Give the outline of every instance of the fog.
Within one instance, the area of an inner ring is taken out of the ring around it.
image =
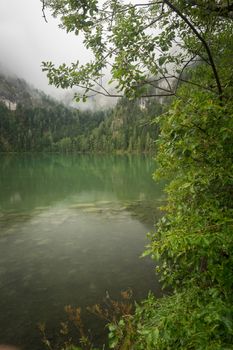
[[[67,92],[49,85],[46,73],[42,72],[41,61],[53,61],[56,65],[66,62],[68,64],[78,59],[81,63],[87,62],[91,55],[84,47],[82,43],[82,36],[76,36],[72,33],[67,34],[65,30],[60,29],[58,26],[59,22],[51,16],[48,10],[46,10],[46,16],[48,23],[45,22],[42,12],[42,5],[40,0],[0,0],[0,40],[1,46],[0,67],[1,71],[10,72],[24,79],[35,87],[40,89],[49,94],[56,97],[62,96],[65,94],[67,99]],[[107,101],[100,99],[101,105],[114,102]],[[68,93],[69,99],[71,99],[71,94]]]

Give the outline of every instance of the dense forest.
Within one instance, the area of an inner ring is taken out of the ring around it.
[[[116,106],[111,109],[93,111],[91,110],[79,110],[66,106],[47,96],[43,93],[30,87],[25,81],[17,78],[7,78],[2,75],[0,78],[0,152],[98,152],[150,152],[154,151],[154,141],[157,137],[158,133],[158,128],[154,121],[155,117],[162,113],[162,105],[156,100],[149,100],[129,101],[123,98],[119,100]]]

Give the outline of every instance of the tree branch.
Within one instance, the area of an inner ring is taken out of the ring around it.
[[[46,23],[48,23],[45,13],[45,0],[41,0],[42,2],[42,15],[44,16],[42,16],[44,19]]]
[[[197,30],[194,26],[184,14],[175,6],[168,0],[164,0],[164,1],[167,5],[170,8],[186,23],[203,45],[207,53],[209,60],[217,85],[220,102],[223,98],[223,92],[222,88],[218,74],[212,55],[211,51],[206,41],[205,40]]]
[[[185,64],[182,68],[182,69],[177,80],[177,82],[175,90],[176,92],[179,86],[179,84],[182,80],[181,81],[182,77],[182,76],[184,72],[184,71],[189,65],[193,60],[194,58],[195,60],[196,55],[195,55],[191,57]]]

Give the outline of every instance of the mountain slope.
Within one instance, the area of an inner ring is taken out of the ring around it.
[[[162,106],[157,100],[143,100],[129,101],[126,99],[120,99],[114,108],[106,110],[98,110],[94,112],[89,110],[81,111],[66,106],[51,98],[42,92],[33,88],[23,80],[16,77],[0,75],[0,152],[50,151],[63,152],[115,152],[113,151],[130,152],[134,151],[141,152],[149,152],[154,150],[154,141],[157,137],[158,127],[151,121],[162,112]]]

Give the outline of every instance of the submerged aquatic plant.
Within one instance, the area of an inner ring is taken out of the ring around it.
[[[67,320],[60,323],[59,336],[55,337],[52,339],[48,336],[45,323],[39,323],[38,326],[41,336],[41,340],[48,350],[100,350],[95,347],[90,331],[86,329],[82,316],[82,311],[80,307],[72,307],[71,305],[67,305],[64,309],[67,316]],[[126,320],[133,314],[134,308],[132,301],[133,294],[131,289],[126,290],[121,292],[121,296],[120,300],[115,300],[111,298],[108,292],[107,292],[102,304],[96,304],[85,309],[91,314],[104,321],[105,325],[110,331],[109,335],[110,347],[116,343],[116,337],[115,332],[118,328],[118,324],[122,324],[121,318],[125,318]],[[102,345],[101,349],[105,349],[105,344]],[[121,337],[120,333],[117,337]]]

